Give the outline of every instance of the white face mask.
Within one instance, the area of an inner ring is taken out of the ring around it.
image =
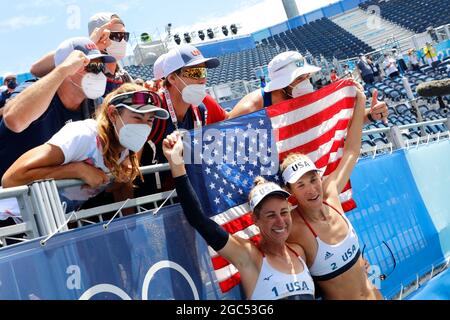
[[[85,74],[82,79],[81,88],[88,99],[96,99],[102,97],[105,93],[107,82],[107,78],[101,71],[99,74],[89,73]]]
[[[119,136],[119,141],[121,145],[125,148],[130,150],[134,152],[137,152],[141,150],[146,142],[150,134],[152,129],[149,125],[145,124],[125,124],[120,116],[119,117],[123,125],[124,126],[120,129]]]
[[[106,49],[107,53],[112,56],[118,61],[122,59],[126,56],[127,48],[127,42],[124,40],[123,40],[119,42],[113,41],[111,41],[111,45]]]
[[[202,103],[206,96],[206,84],[199,84],[187,85],[181,78],[177,76],[186,86],[182,91],[182,95],[183,101],[184,101],[189,104],[198,106]]]
[[[292,89],[292,97],[295,98],[311,93],[315,90],[314,89],[309,79],[307,79],[302,81],[294,87]]]

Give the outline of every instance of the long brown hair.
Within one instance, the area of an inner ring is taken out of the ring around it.
[[[123,171],[126,170],[126,174],[130,179],[130,181],[134,181],[138,174],[143,182],[143,177],[139,169],[139,161],[136,154],[130,150],[128,158],[129,158],[131,165],[130,169],[122,167],[119,162],[121,154],[120,150],[123,148],[120,143],[116,134],[116,131],[114,126],[108,115],[108,108],[112,99],[116,96],[123,93],[135,91],[146,90],[146,89],[138,85],[131,83],[126,83],[106,96],[103,103],[96,113],[96,118],[98,129],[98,133],[103,150],[103,157],[106,167],[110,169],[114,177],[114,178],[125,177]],[[116,109],[120,116],[123,112],[121,109]]]

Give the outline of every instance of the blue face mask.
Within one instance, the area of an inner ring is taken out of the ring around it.
[[[16,81],[14,80],[12,80],[7,83],[7,87],[11,90],[13,90],[18,86]]]

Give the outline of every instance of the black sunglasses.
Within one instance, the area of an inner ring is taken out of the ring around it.
[[[395,257],[391,249],[388,244],[384,241],[382,243],[386,246],[390,253],[392,257],[393,261],[393,266],[392,270],[388,273],[384,273],[379,276],[379,279],[382,281],[386,280],[393,272],[395,269],[397,264],[396,261]],[[362,252],[362,257],[364,260],[364,253],[366,246],[366,244],[364,244]]]
[[[85,71],[89,73],[99,74],[100,72],[105,73],[106,69],[105,64],[102,62],[91,62],[85,67]]]
[[[109,37],[111,41],[112,40],[118,42],[122,42],[120,41],[124,40],[127,42],[129,41],[130,33],[128,32],[111,32]]]

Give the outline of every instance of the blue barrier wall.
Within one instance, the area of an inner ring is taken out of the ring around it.
[[[323,17],[324,17],[324,15],[322,9],[318,9],[309,13],[305,14],[305,19],[307,23],[309,23],[313,21],[317,20]]]
[[[406,154],[408,162],[414,177],[415,182],[429,214],[437,229],[444,255],[450,257],[450,207],[449,203],[450,187],[450,141],[430,144],[419,149],[414,149],[408,150]]]
[[[352,186],[358,207],[348,215],[354,225],[360,238],[360,243],[362,247],[366,245],[365,256],[371,264],[379,266],[381,273],[389,275],[386,281],[381,281],[381,291],[386,297],[390,298],[400,291],[401,284],[406,285],[415,279],[417,274],[423,274],[431,269],[431,264],[437,264],[444,260],[437,231],[415,184],[414,179],[403,151],[397,151],[391,155],[365,159],[359,162],[352,176]]]
[[[441,60],[441,61],[445,58],[450,56],[450,40],[445,40],[447,41],[444,41],[435,46],[439,60]]]
[[[102,225],[96,225],[57,235],[43,247],[36,241],[0,250],[0,300],[11,299],[31,300],[50,299],[80,299],[83,295],[87,299],[143,299],[160,300],[175,299],[179,300],[208,299],[233,299],[240,298],[239,287],[225,296],[216,291],[209,254],[204,241],[199,239],[184,218],[180,206],[173,206],[162,210],[156,218],[151,214],[126,218],[113,222],[108,230],[104,230]]]

